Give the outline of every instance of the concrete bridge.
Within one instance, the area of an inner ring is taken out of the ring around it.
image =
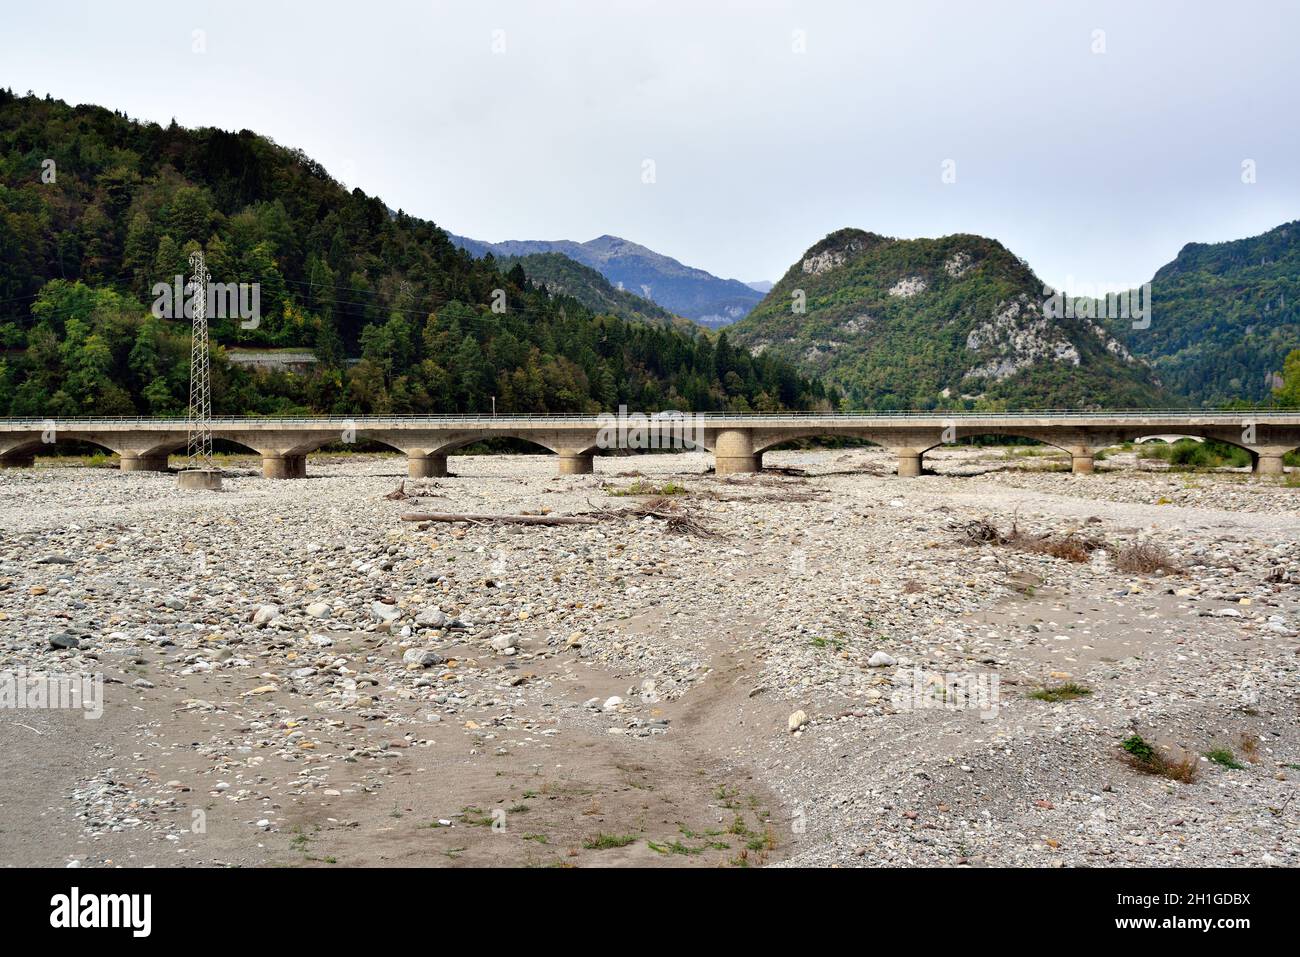
[[[606,449],[679,447],[682,438],[714,454],[718,475],[760,471],[765,450],[799,438],[846,437],[868,440],[897,454],[899,476],[920,475],[924,453],[940,445],[978,436],[1020,437],[1038,441],[1070,453],[1074,472],[1091,472],[1097,449],[1148,436],[1184,436],[1213,439],[1241,447],[1250,453],[1256,474],[1282,474],[1284,454],[1300,446],[1300,412],[1171,411],[1095,413],[1058,411],[1007,413],[700,414],[618,418],[612,415],[372,416],[349,418],[215,418],[213,436],[259,454],[267,478],[297,478],[306,476],[306,455],[324,445],[365,441],[381,444],[407,454],[410,477],[446,476],[447,454],[467,445],[496,437],[528,441],[557,454],[560,474],[592,473],[594,454]],[[63,443],[88,443],[118,454],[122,471],[165,471],[169,454],[184,453],[187,437],[184,419],[111,418],[0,420],[0,467],[31,466],[36,453]],[[649,434],[635,429],[648,424]]]

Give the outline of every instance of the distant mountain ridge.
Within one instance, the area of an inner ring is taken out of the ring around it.
[[[675,315],[652,301],[625,290],[617,289],[599,272],[559,252],[497,257],[498,268],[507,271],[518,263],[531,283],[543,286],[551,296],[564,295],[573,298],[597,315],[612,315],[627,321],[682,326],[687,331],[700,332],[699,326]]]
[[[746,316],[763,298],[762,292],[738,280],[719,278],[703,270],[687,266],[677,260],[616,236],[604,235],[584,243],[567,240],[548,241],[514,240],[492,243],[449,234],[451,242],[480,259],[490,253],[495,257],[520,257],[543,253],[559,253],[599,272],[614,284],[654,302],[673,313],[712,328],[728,325]]]

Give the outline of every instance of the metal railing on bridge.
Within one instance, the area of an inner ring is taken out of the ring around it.
[[[1300,410],[1272,409],[1185,409],[1113,410],[1033,409],[994,412],[897,410],[841,412],[782,412],[626,413],[630,415],[643,415],[653,421],[671,421],[675,415],[688,416],[707,422],[753,421],[758,422],[800,421],[810,419],[831,419],[849,423],[872,420],[952,420],[973,419],[1013,420],[1021,418],[1096,419],[1143,419],[1152,417],[1191,420],[1213,417],[1234,417],[1240,419],[1256,419],[1266,416],[1300,418]],[[213,416],[212,426],[252,424],[332,427],[338,425],[428,424],[441,426],[492,422],[553,424],[594,422],[602,418],[617,418],[617,412],[543,414],[526,413],[349,415],[307,416]],[[185,427],[186,417],[101,416],[0,418],[0,426],[42,428],[52,421],[56,424],[80,424],[149,425]]]

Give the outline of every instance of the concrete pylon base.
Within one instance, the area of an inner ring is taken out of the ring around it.
[[[560,453],[559,474],[564,475],[592,474],[594,470],[593,455],[589,453],[583,454],[574,454]]]
[[[179,488],[189,490],[198,490],[214,491],[222,489],[222,472],[217,469],[187,469],[179,472],[177,476]]]
[[[137,455],[123,454],[120,459],[120,470],[124,472],[152,471],[159,472],[166,471],[169,465],[166,454],[154,455]]]
[[[267,478],[280,479],[306,478],[306,455],[278,455],[276,456],[263,456],[263,476]]]
[[[445,454],[415,455],[408,455],[408,478],[438,478],[447,476],[447,459]]]
[[[756,472],[761,470],[761,453],[755,453],[752,431],[745,429],[730,429],[719,432],[716,437],[714,449],[715,465],[715,474],[720,476],[724,475]]]
[[[715,455],[715,475],[725,475],[762,472],[762,453],[754,453],[746,455],[730,456]]]
[[[897,449],[898,458],[897,475],[901,477],[920,477],[922,467],[922,454],[914,449]]]
[[[1071,459],[1071,469],[1073,473],[1080,474],[1089,474],[1094,472],[1094,459],[1091,454],[1087,455],[1072,454]]]
[[[1259,454],[1254,463],[1253,472],[1257,475],[1285,475],[1285,467],[1282,455],[1273,455]]]

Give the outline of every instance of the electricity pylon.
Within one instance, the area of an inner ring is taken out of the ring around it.
[[[222,487],[222,475],[212,461],[213,441],[211,418],[211,387],[209,369],[208,328],[206,313],[206,293],[210,277],[206,268],[202,251],[190,254],[189,261],[193,276],[191,283],[193,307],[189,405],[187,427],[187,444],[188,466],[177,475],[180,488],[218,490]]]
[[[208,329],[206,313],[206,293],[210,277],[201,251],[194,251],[189,258],[192,274],[193,310],[188,420],[187,427],[189,469],[212,469],[213,438],[211,424],[211,388],[209,368]]]

